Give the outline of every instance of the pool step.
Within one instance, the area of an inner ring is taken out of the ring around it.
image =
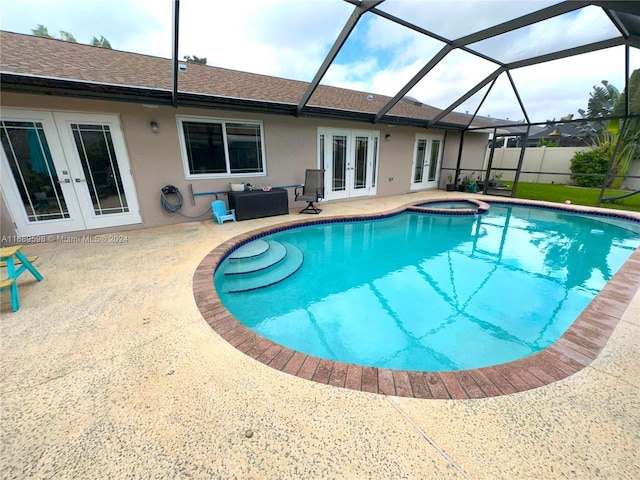
[[[234,260],[251,258],[252,257],[256,257],[266,252],[270,248],[270,244],[266,241],[261,239],[257,239],[246,244],[242,246],[233,252],[228,258]]]
[[[287,254],[287,249],[282,243],[274,241],[267,241],[257,240],[265,243],[267,248],[262,251],[262,245],[260,245],[261,254],[243,257],[235,256],[229,256],[229,264],[224,273],[226,275],[231,275],[246,274],[266,269],[278,263],[284,259]],[[254,242],[251,242],[240,249],[250,246]]]
[[[280,242],[269,240],[266,242],[269,248],[256,256],[246,256],[230,257],[224,266],[223,277],[221,287],[224,293],[238,293],[266,287],[282,281],[297,272],[304,260],[303,252],[296,246],[286,242]],[[264,248],[262,244],[259,248]]]

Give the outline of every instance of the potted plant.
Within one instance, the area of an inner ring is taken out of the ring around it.
[[[461,183],[461,185],[465,188],[460,191],[463,191],[471,193],[475,193],[477,188],[477,186],[474,177],[474,172],[470,174],[465,175]]]
[[[490,179],[488,184],[489,188],[499,188],[503,187],[501,180],[503,175],[503,173],[497,173],[499,174],[494,174]]]
[[[455,191],[456,187],[455,183],[453,183],[453,175],[451,174],[449,174],[447,178],[446,191]]]

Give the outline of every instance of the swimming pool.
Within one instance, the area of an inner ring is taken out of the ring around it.
[[[371,220],[330,222],[274,232],[259,239],[270,250],[293,249],[296,260],[288,266],[283,282],[268,272],[265,289],[248,282],[246,290],[226,287],[229,278],[238,285],[237,275],[224,275],[232,259],[227,258],[215,274],[216,289],[226,308],[245,325],[276,344],[323,359],[371,367],[409,371],[458,371],[505,363],[536,353],[556,341],[640,243],[638,233],[624,227],[630,223],[613,218],[569,214],[564,210],[551,210],[494,203],[486,215],[456,216],[407,212]],[[254,279],[263,274],[249,268],[249,277]]]

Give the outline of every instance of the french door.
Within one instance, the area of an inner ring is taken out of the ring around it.
[[[375,131],[320,128],[319,133],[319,164],[325,171],[325,199],[340,199],[374,195],[377,191],[377,181],[379,138],[379,132]]]
[[[117,116],[3,109],[0,122],[2,191],[19,236],[40,235],[140,223],[141,219],[123,137]]]
[[[420,134],[416,136],[414,148],[412,171],[412,176],[410,190],[417,190],[429,188],[436,188],[438,185],[438,177],[440,170],[440,164],[442,156],[443,137],[439,135],[426,135]]]

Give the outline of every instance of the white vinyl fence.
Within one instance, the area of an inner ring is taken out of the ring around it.
[[[525,153],[521,172],[538,172],[536,173],[521,173],[518,181],[536,183],[556,183],[565,184],[569,182],[571,172],[570,168],[571,160],[575,153],[589,150],[589,147],[527,147]],[[513,181],[521,152],[520,148],[495,148],[492,166],[492,174],[503,173],[502,180]],[[485,170],[488,166],[490,149],[488,147],[485,158]],[[504,169],[512,169],[515,171],[500,171]]]
[[[564,184],[569,183],[571,172],[570,168],[571,160],[576,152],[588,151],[590,147],[527,147],[525,153],[521,172],[536,172],[534,173],[521,173],[518,181],[536,183],[557,183]],[[503,174],[502,179],[508,181],[514,180],[520,154],[520,148],[495,148],[492,166],[492,176],[499,173]],[[640,189],[640,178],[628,178],[623,183],[621,187],[631,189]],[[640,161],[634,161],[631,165],[627,175],[640,176]],[[488,148],[485,156],[484,169],[487,170],[490,153],[490,148]],[[514,169],[502,171],[501,169]]]

